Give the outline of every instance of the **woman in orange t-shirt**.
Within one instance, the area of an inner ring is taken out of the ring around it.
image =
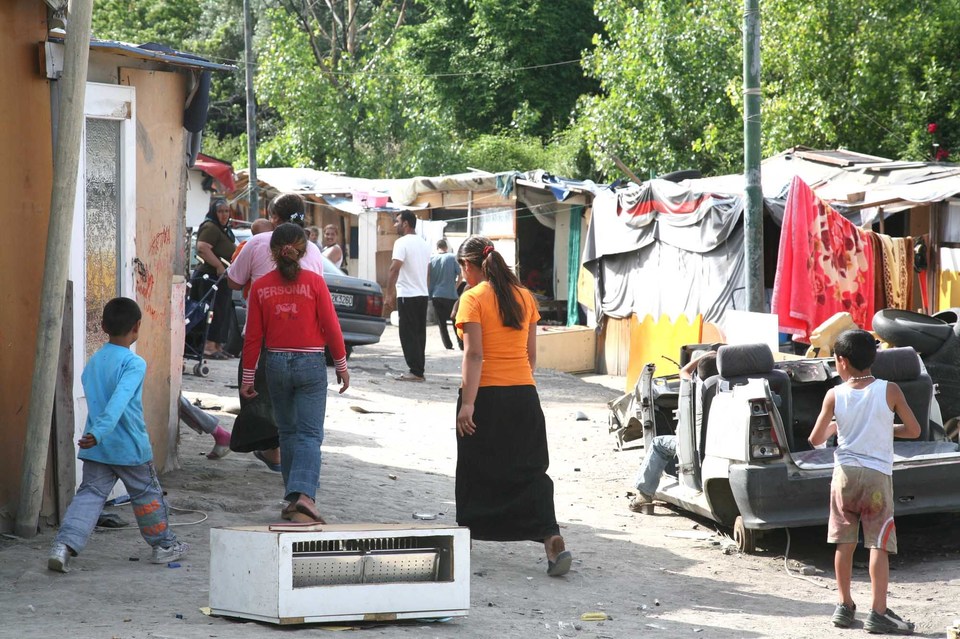
[[[456,499],[458,524],[469,527],[473,538],[494,541],[532,540],[544,543],[550,576],[561,576],[569,571],[573,555],[566,550],[556,519],[553,500],[553,484],[546,472],[549,464],[545,422],[533,376],[536,358],[536,322],[540,318],[533,295],[523,287],[489,239],[474,234],[460,245],[457,256],[469,288],[460,298],[455,324],[464,341],[461,387],[457,407],[457,442]]]

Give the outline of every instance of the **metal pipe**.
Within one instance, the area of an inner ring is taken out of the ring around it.
[[[745,277],[747,309],[753,312],[765,312],[763,261],[763,197],[761,185],[761,96],[760,73],[761,69],[760,46],[760,17],[759,0],[744,0],[743,55],[744,133],[744,154],[745,200],[744,217]]]
[[[249,222],[259,218],[259,206],[256,150],[257,152],[256,110],[254,90],[254,65],[252,47],[253,25],[249,0],[244,0],[243,4],[244,18],[245,72],[246,94],[246,124],[248,143],[248,196],[249,208],[247,216]]]

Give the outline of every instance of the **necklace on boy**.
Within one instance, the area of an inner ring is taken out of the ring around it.
[[[847,382],[853,382],[874,378],[874,376],[872,375],[866,375],[864,376],[852,377],[848,378]]]

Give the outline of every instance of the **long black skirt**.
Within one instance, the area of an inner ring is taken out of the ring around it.
[[[455,492],[458,525],[469,527],[473,539],[496,541],[542,540],[559,532],[553,501],[553,482],[547,474],[549,460],[544,417],[535,385],[524,386],[480,387],[475,404],[474,418],[477,428],[473,436],[457,437],[458,451]],[[457,403],[457,413],[460,409],[462,396]]]

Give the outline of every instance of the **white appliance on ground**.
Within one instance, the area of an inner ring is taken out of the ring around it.
[[[284,523],[265,526],[211,528],[210,561],[210,606],[212,614],[283,624],[347,621],[379,621],[466,616],[469,608],[470,542],[469,529],[425,524],[349,524],[345,525]]]

